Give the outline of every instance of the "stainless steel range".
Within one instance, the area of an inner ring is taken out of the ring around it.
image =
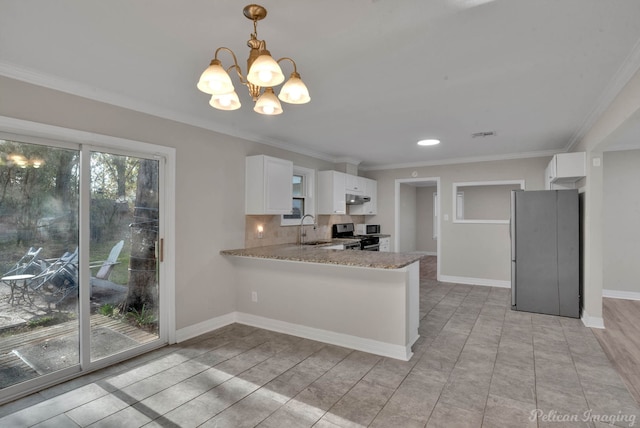
[[[365,235],[359,236],[354,234],[354,223],[343,223],[341,224],[334,224],[332,227],[332,238],[344,238],[348,239],[351,238],[359,240],[359,247],[355,245],[350,248],[345,247],[345,249],[358,249],[366,251],[379,251],[379,237]]]

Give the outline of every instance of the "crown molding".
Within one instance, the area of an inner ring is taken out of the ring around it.
[[[599,102],[580,129],[575,133],[566,149],[491,156],[460,158],[451,158],[425,162],[402,163],[373,166],[362,165],[360,160],[349,157],[337,157],[313,150],[243,131],[237,128],[220,125],[212,126],[210,122],[170,109],[166,109],[119,94],[74,81],[43,73],[0,60],[0,75],[17,80],[99,102],[182,123],[226,135],[270,146],[333,163],[348,163],[356,165],[363,171],[383,170],[494,161],[549,156],[569,150],[584,135],[633,75],[640,67],[640,39],[621,68],[608,86]]]
[[[0,75],[20,81],[73,95],[150,115],[157,117],[182,123],[222,134],[244,139],[249,141],[263,144],[334,163],[338,162],[335,157],[313,150],[304,148],[240,130],[236,128],[220,125],[212,126],[211,122],[201,119],[170,109],[161,108],[156,105],[140,101],[133,98],[74,81],[47,74],[0,60]]]
[[[345,163],[352,164],[358,166],[359,166],[362,161],[361,160],[349,157],[337,157],[339,158],[334,158],[334,162],[337,163]]]
[[[607,148],[604,152],[615,152],[620,151],[639,150],[640,148],[640,142],[633,144],[628,144],[616,145],[612,147]]]
[[[587,116],[582,124],[574,133],[570,139],[566,147],[566,152],[571,151],[574,146],[579,143],[602,115],[638,70],[640,70],[640,38],[621,65],[601,94],[593,109]]]
[[[541,157],[551,157],[556,154],[565,152],[562,150],[548,150],[544,151],[507,154],[503,155],[460,158],[450,158],[426,162],[419,162],[392,164],[379,166],[364,166],[359,169],[364,171],[385,170],[409,168],[459,164],[496,161],[507,160]]]

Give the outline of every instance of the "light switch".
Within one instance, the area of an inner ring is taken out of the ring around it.
[[[601,159],[598,157],[594,158],[593,158],[592,162],[594,167],[599,167],[601,164]]]

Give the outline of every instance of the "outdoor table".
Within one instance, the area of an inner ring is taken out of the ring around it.
[[[32,302],[28,293],[27,281],[35,277],[35,275],[29,274],[20,274],[18,275],[13,275],[7,276],[0,278],[0,280],[10,287],[11,293],[8,302],[13,305],[17,300],[16,296],[14,296],[15,290],[18,289],[22,292],[20,297],[24,300],[28,300]],[[18,285],[22,282],[21,286]]]

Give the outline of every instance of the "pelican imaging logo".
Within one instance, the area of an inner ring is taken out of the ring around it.
[[[576,413],[561,413],[555,410],[551,410],[546,412],[540,409],[533,409],[530,414],[529,419],[532,423],[537,420],[545,422],[557,423],[574,422],[598,422],[611,425],[621,422],[630,427],[635,427],[636,415],[634,414],[625,414],[620,411],[614,414],[599,414],[590,409],[580,414]]]

